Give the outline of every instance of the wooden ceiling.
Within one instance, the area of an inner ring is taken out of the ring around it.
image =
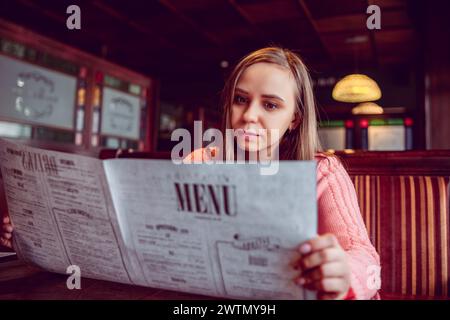
[[[375,67],[412,63],[415,58],[415,49],[418,44],[413,16],[414,6],[407,0],[167,0],[94,0],[90,1],[60,0],[0,0],[0,18],[13,22],[62,42],[105,58],[143,73],[167,79],[181,78],[220,77],[224,71],[219,64],[224,59],[231,64],[251,50],[271,44],[285,46],[300,53],[308,64],[319,70],[351,68],[355,63]],[[66,28],[66,8],[71,4],[78,4],[81,9],[81,31],[71,31]],[[381,9],[381,30],[371,31],[366,28],[366,10],[369,4],[378,4]]]

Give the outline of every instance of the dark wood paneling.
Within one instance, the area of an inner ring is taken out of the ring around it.
[[[426,43],[425,58],[425,109],[428,113],[429,120],[427,129],[429,137],[427,147],[431,149],[450,149],[450,45],[450,38],[449,17],[450,3],[447,1],[428,2],[426,9],[425,39]]]
[[[399,151],[395,152],[389,151],[359,151],[352,154],[348,154],[341,152],[336,153],[343,163],[350,175],[440,175],[450,175],[450,150],[426,150],[422,151]]]

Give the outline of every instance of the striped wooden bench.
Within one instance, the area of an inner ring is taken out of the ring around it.
[[[450,234],[449,207],[450,151],[410,151],[406,152],[361,152],[350,155],[339,154],[354,183],[360,207],[370,238],[380,255],[382,284],[381,295],[387,298],[402,299],[421,298],[425,299],[450,298],[449,270],[450,262]]]

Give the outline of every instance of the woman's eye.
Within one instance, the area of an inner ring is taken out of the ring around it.
[[[246,101],[246,98],[239,95],[236,95],[234,99],[236,101],[234,102],[238,104],[242,104],[246,103],[247,99]]]
[[[279,107],[275,104],[270,102],[266,102],[268,103],[265,103],[265,108],[269,110],[273,110],[278,108]]]

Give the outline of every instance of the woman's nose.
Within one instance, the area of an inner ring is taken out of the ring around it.
[[[259,104],[257,101],[252,101],[248,106],[243,115],[243,120],[244,118],[245,122],[256,122],[258,121],[259,113],[260,109]]]

